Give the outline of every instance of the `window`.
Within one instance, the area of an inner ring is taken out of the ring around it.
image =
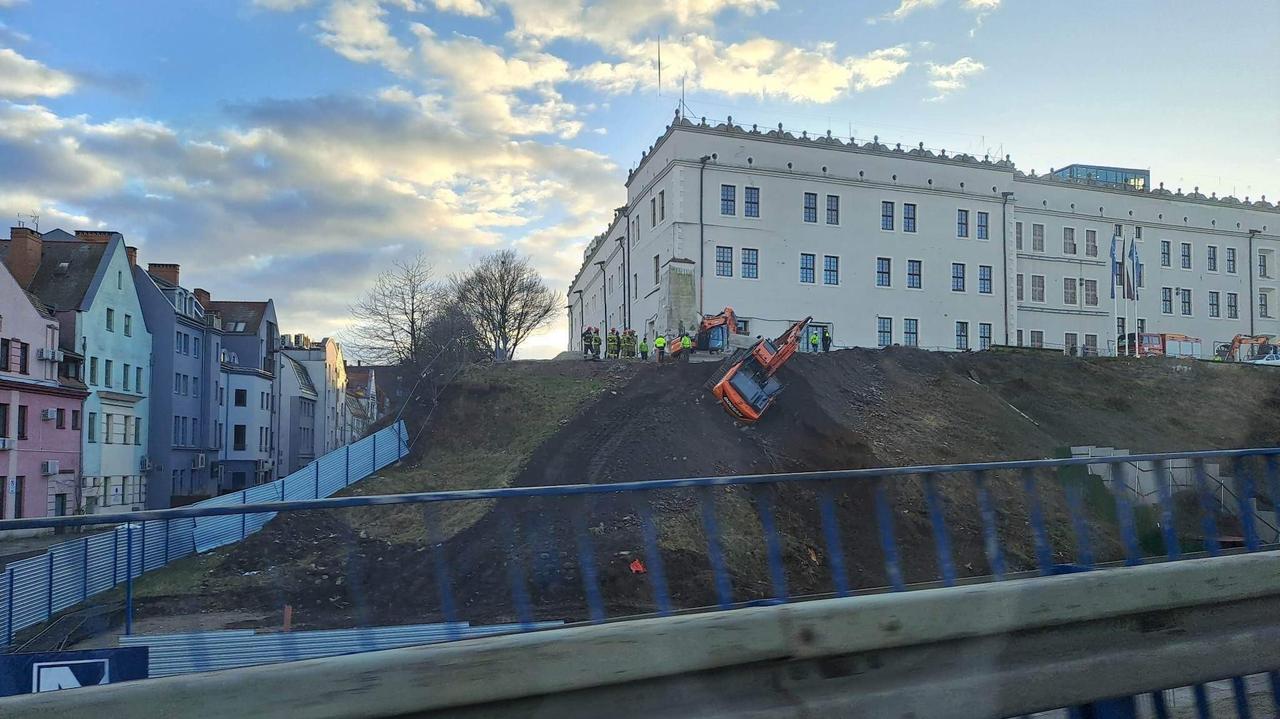
[[[1075,238],[1075,229],[1071,227],[1063,227],[1063,250],[1064,254],[1074,255],[1077,254],[1077,246]]]
[[[107,331],[114,332],[115,322],[115,316],[114,309],[110,308],[106,308],[106,327]]]
[[[105,413],[105,421],[104,442],[107,444],[113,444],[114,415],[110,413]]]
[[[992,266],[979,265],[979,286],[978,290],[980,294],[992,294],[992,288],[993,282],[992,280],[993,270]]]
[[[653,271],[653,285],[659,285],[659,274],[660,264],[659,255],[655,254],[653,257],[653,263],[652,267]]]
[[[13,487],[14,506],[13,519],[19,519],[23,517],[24,495],[26,476],[15,476]],[[14,575],[10,573],[10,578]],[[10,579],[11,585],[13,580]]]
[[[1214,318],[1220,318],[1220,293],[1217,291],[1210,291],[1208,294],[1208,309],[1209,317]]]
[[[881,214],[881,230],[894,230],[894,203],[891,201],[882,201]]]
[[[723,184],[721,187],[721,214],[730,216],[736,214],[736,185]]]
[[[1192,269],[1191,244],[1184,242],[1180,246],[1181,267],[1184,269]]]
[[[892,271],[890,258],[880,257],[876,259],[876,286],[881,287],[890,287]]]
[[[1015,222],[1015,242],[1016,250],[1021,251],[1023,248],[1023,222]]]
[[[30,347],[29,343],[19,342],[18,345],[19,353],[18,372],[21,374],[29,374],[29,353]]]
[[[1268,258],[1265,253],[1259,252],[1258,257],[1258,275],[1262,278],[1269,278],[1268,267]]]
[[[1160,244],[1161,252],[1161,267],[1171,267],[1171,242],[1163,239]]]
[[[1237,293],[1227,293],[1227,317],[1230,319],[1238,319],[1239,315],[1238,310],[1238,297]]]
[[[1085,305],[1094,307],[1098,306],[1099,300],[1097,288],[1097,280],[1089,279],[1083,280],[1085,300]]]
[[[749,334],[750,328],[749,320],[741,319],[735,319],[735,332],[738,334]]]
[[[1218,247],[1210,245],[1206,249],[1206,270],[1212,272],[1218,272],[1217,251]]]
[[[63,408],[57,408],[55,413],[56,417],[55,426],[58,429],[65,429],[66,424],[66,410]]]
[[[969,350],[969,329],[968,322],[964,321],[957,321],[955,324],[955,349],[960,350]]]
[[[236,424],[233,428],[233,449],[237,451],[244,451],[246,448],[246,425],[240,424]]]
[[[839,285],[839,257],[828,255],[824,257],[824,285]]]
[[[176,446],[181,444],[180,423],[180,419],[177,415],[173,417],[172,438],[172,444]]]
[[[81,423],[81,411],[73,408],[71,416],[71,430],[80,430],[82,426]]]
[[[1044,224],[1032,224],[1032,252],[1045,252],[1044,235]]]
[[[957,238],[967,238],[969,235],[969,211],[964,209],[959,209],[957,212]]]
[[[1084,356],[1098,356],[1097,345],[1097,334],[1085,334],[1084,341]]]
[[[839,225],[839,201],[840,199],[838,195],[827,195],[826,202],[826,223],[829,225]]]
[[[143,393],[143,367],[135,367],[135,391],[140,394]]]
[[[922,289],[922,261],[918,260],[908,260],[907,267],[908,267],[907,276],[908,288],[917,289]]]
[[[1016,277],[1016,301],[1024,301],[1024,275],[1020,273]]]
[[[800,258],[800,282],[810,284],[815,283],[815,254],[801,253]]]
[[[803,193],[803,221],[807,223],[817,223],[817,193]]]
[[[759,195],[760,191],[758,187],[744,187],[744,214],[746,217],[757,218],[760,216],[760,204]]]
[[[651,198],[650,202],[651,218],[651,228],[656,226],[657,222],[657,207],[656,198]]]
[[[1268,294],[1265,292],[1259,292],[1258,297],[1259,316],[1265,318],[1270,318],[1269,311]],[[1184,290],[1189,297],[1190,290]],[[22,416],[20,407],[20,412],[19,417]]]
[[[1023,329],[1016,329],[1016,342],[1019,347],[1023,346]]]
[[[917,205],[914,203],[903,203],[903,232],[914,233],[917,231]]]
[[[1044,348],[1043,330],[1030,330],[1030,346],[1034,348]]]
[[[86,427],[87,433],[87,441],[92,443],[97,441],[97,413],[93,412],[89,412],[87,416],[87,423]]]
[[[976,239],[983,240],[989,239],[989,213],[981,211],[976,213]]]
[[[104,363],[104,385],[110,389],[113,385],[113,360],[107,359]]]
[[[247,390],[243,389],[234,389],[234,406],[243,407],[247,406]]]
[[[10,437],[9,430],[9,409],[10,405],[6,403],[0,403],[0,438],[6,438]]]
[[[0,371],[10,371],[11,340],[7,338],[0,339]]]
[[[957,292],[961,292],[965,291],[965,265],[962,263],[952,263],[952,291]]]
[[[1074,332],[1067,332],[1064,336],[1064,347],[1069,355],[1075,355],[1078,342],[1078,334]]]
[[[175,353],[180,354],[182,353],[182,341],[183,333],[180,331],[175,331]]]
[[[182,395],[187,396],[190,394],[190,389],[189,384],[190,376],[183,374],[182,377]]]
[[[665,220],[665,190],[659,192],[658,197],[658,221],[661,222]]]
[[[1165,314],[1173,314],[1172,288],[1168,287],[1161,287],[1161,311]]]
[[[1031,275],[1031,301],[1036,302],[1045,302],[1045,277],[1042,275]]]
[[[988,323],[979,323],[979,350],[986,350],[990,349],[992,342],[992,324]]]
[[[193,357],[199,358],[201,354],[201,338],[197,336],[193,338]]]
[[[27,429],[28,405],[19,405],[17,408],[16,418],[17,422],[16,433],[17,439],[22,440],[28,439]]]
[[[1077,278],[1064,278],[1063,283],[1063,303],[1067,305],[1074,305],[1078,304],[1077,289]]]
[[[175,395],[181,393],[181,374],[175,372],[174,377],[174,381],[173,392]]]
[[[1140,226],[1134,226],[1134,238],[1137,240],[1143,240],[1143,231],[1142,233],[1143,228]]]
[[[130,390],[131,371],[131,365],[124,363],[122,370],[122,388],[125,392]]]
[[[886,347],[892,344],[892,319],[887,317],[877,317],[877,341],[878,347]]]
[[[744,248],[741,251],[741,276],[744,278],[754,279],[758,278],[758,249]]]
[[[123,317],[123,331],[125,336],[132,336],[132,316],[126,313]]]
[[[1087,257],[1098,257],[1098,251],[1097,234],[1096,230],[1086,230],[1085,236],[1086,242],[1086,251],[1085,253]]]
[[[1184,316],[1192,316],[1192,291],[1188,288],[1184,288],[1180,290],[1181,308],[1181,314]]]
[[[1225,250],[1225,268],[1227,273],[1232,274],[1236,274],[1237,270],[1236,259],[1236,249],[1228,246]]]
[[[717,246],[715,250],[716,268],[716,275],[723,277],[733,277],[733,248],[725,246]]]
[[[909,318],[904,320],[904,326],[903,333],[904,345],[911,347],[918,347],[919,343],[918,330],[918,319]]]

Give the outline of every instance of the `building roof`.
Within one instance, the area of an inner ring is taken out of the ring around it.
[[[346,365],[347,381],[347,387],[349,392],[353,392],[357,391],[363,394],[367,393],[370,382],[370,378],[374,373],[374,368],[366,366],[359,366]]]
[[[257,334],[263,318],[267,309],[268,302],[232,301],[211,301],[206,309],[219,314],[222,319],[223,330],[225,334]]]
[[[40,264],[28,289],[43,303],[56,311],[81,309],[98,273],[104,258],[114,243],[60,241],[44,242]]]
[[[318,396],[318,394],[308,372],[302,364],[287,354],[281,353],[281,355],[292,367],[298,378],[299,383],[302,388]]]

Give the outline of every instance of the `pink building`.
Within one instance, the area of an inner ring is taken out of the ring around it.
[[[0,242],[0,259],[6,260],[0,268],[0,481],[4,490],[0,497],[0,519],[62,515],[74,512],[77,506],[83,399],[88,395],[84,385],[76,379],[78,358],[59,349],[59,321],[45,306],[26,293],[21,285],[32,278],[15,276],[35,271],[33,266],[22,261],[28,228],[14,228],[9,242]]]

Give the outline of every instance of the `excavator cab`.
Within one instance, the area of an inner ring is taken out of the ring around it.
[[[712,393],[726,410],[733,416],[747,423],[753,423],[759,420],[783,389],[783,384],[774,376],[796,351],[805,328],[811,318],[795,323],[775,340],[760,339],[749,348],[740,349],[728,358],[722,366],[724,370],[713,377],[709,383]]]
[[[692,338],[692,349],[699,352],[722,353],[731,347],[730,335],[737,332],[737,321],[735,313],[731,307],[726,307],[720,314],[704,316]],[[670,356],[675,359],[684,351],[677,342],[670,349]]]

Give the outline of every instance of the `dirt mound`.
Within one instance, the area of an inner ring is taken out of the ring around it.
[[[1096,444],[1141,451],[1180,450],[1276,443],[1280,429],[1274,410],[1280,377],[1273,369],[1160,359],[1082,359],[1017,351],[947,354],[894,348],[796,356],[782,373],[787,389],[762,422],[748,428],[731,421],[702,386],[717,364],[516,363],[481,371],[444,394],[423,440],[422,454],[402,470],[360,484],[359,493],[496,486],[536,486],[1058,456],[1071,445]],[[649,612],[656,608],[646,576],[632,574],[627,565],[643,553],[641,513],[630,495],[606,494],[583,499],[531,499],[280,517],[261,534],[232,548],[210,574],[264,577],[253,586],[195,598],[203,606],[255,605],[263,609],[294,603],[303,626],[343,626],[355,621],[384,624],[437,620],[442,615],[436,559],[446,560],[460,618],[478,622],[516,619],[511,592],[513,577],[526,586],[540,619],[585,619],[586,604],[579,564],[578,529],[587,537],[609,615]],[[775,509],[790,595],[828,592],[833,588],[814,488],[790,485],[764,495],[741,486],[711,491],[736,602],[773,596],[759,511],[764,501]],[[672,599],[678,607],[706,606],[716,601],[701,512],[703,497],[691,490],[665,490],[650,497]],[[863,481],[833,487],[847,568],[855,588],[880,587],[887,582],[873,513],[872,486]],[[907,477],[889,485],[906,581],[933,581],[939,574],[922,483]],[[977,496],[970,481],[940,480],[959,575],[988,574]],[[995,474],[988,481],[1010,570],[1033,565],[1025,499],[1018,477]],[[1050,518],[1056,559],[1069,562],[1074,546],[1058,481],[1048,477],[1040,497]],[[1112,524],[1100,521],[1092,537],[1099,559],[1116,556]]]

